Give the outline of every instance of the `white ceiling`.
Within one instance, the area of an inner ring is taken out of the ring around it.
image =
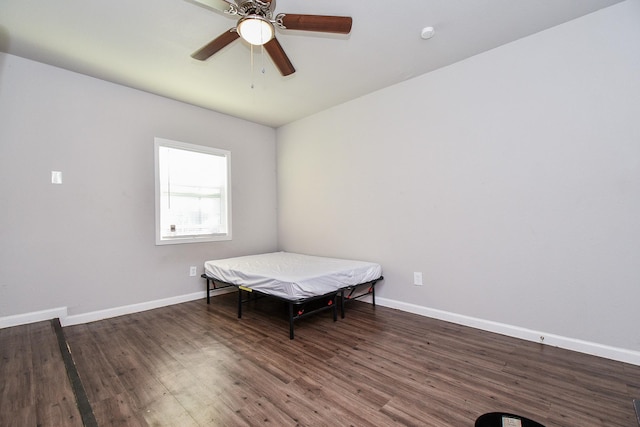
[[[258,47],[253,54],[253,72],[250,47],[239,39],[203,63],[193,59],[189,55],[236,24],[235,18],[185,0],[0,0],[0,51],[31,59],[203,107],[270,126],[276,127],[382,88],[431,71],[616,3],[622,0],[359,0],[278,0],[274,12],[347,16],[353,17],[352,33],[346,36],[296,31],[278,30],[277,37],[297,71],[292,76],[282,77],[266,54],[264,58]],[[425,26],[434,26],[437,34],[430,40],[421,40],[420,31]]]

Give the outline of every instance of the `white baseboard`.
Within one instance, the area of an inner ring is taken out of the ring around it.
[[[133,313],[140,312],[194,300],[206,298],[206,291],[202,291],[195,293],[146,302],[91,312],[74,315],[68,315],[67,307],[63,307],[16,315],[0,317],[0,329],[3,328],[22,325],[42,321],[59,318],[62,326],[68,326],[86,323]],[[217,289],[211,292],[211,296],[232,292],[236,288],[230,289]]]
[[[462,325],[521,339],[575,351],[640,366],[640,352],[561,336],[500,323],[467,316],[412,304],[384,298],[376,297],[376,304],[383,306]]]
[[[68,316],[64,319],[60,318],[62,326],[68,326],[87,323],[114,317],[140,312],[199,299],[206,298],[206,291],[202,291],[194,293],[157,300],[113,308],[97,311]],[[232,292],[235,288],[231,289],[222,289],[211,292],[211,296],[219,295],[225,293]]]
[[[52,319],[57,318],[63,318],[67,316],[67,307],[59,307],[40,311],[10,316],[0,317],[0,329],[10,327],[28,324]]]
[[[412,313],[517,338],[606,358],[640,366],[640,352],[561,336],[467,316],[389,299],[377,297],[376,304],[382,306],[393,308]],[[66,307],[62,307],[17,315],[0,317],[0,328],[10,327],[58,318],[63,326],[71,326],[153,309],[199,299],[206,298],[206,290],[195,293],[91,312],[68,316]],[[233,292],[236,288],[228,289],[213,290],[212,296]],[[360,300],[371,303],[371,298],[368,296]]]

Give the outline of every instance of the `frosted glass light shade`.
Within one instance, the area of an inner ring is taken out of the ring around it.
[[[274,37],[274,26],[265,18],[258,15],[248,15],[240,20],[237,26],[237,30],[239,35],[250,44],[258,46],[265,44]]]

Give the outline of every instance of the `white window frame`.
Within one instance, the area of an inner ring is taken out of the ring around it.
[[[225,241],[232,240],[231,187],[231,152],[226,150],[210,147],[197,145],[155,137],[154,143],[155,194],[155,225],[156,245]],[[222,198],[223,206],[221,214],[226,216],[223,221],[226,219],[227,229],[226,233],[221,233],[197,235],[179,235],[167,237],[163,237],[161,227],[161,194],[159,152],[161,147],[168,147],[223,157],[226,159],[227,171],[225,195]]]

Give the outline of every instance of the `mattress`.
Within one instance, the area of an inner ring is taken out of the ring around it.
[[[344,288],[369,282],[378,279],[382,276],[382,267],[378,264],[369,262],[314,256],[284,252],[271,253],[207,261],[204,263],[205,274],[209,277],[219,281],[245,287],[271,295],[291,300],[298,300],[334,292]]]

